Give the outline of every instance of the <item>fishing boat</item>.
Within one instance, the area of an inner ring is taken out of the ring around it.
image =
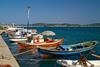
[[[38,48],[38,52],[42,54],[54,55],[58,55],[56,56],[61,55],[71,55],[83,53],[88,51],[92,50],[97,43],[97,41],[88,41],[90,42],[85,42],[71,45],[67,45],[66,47],[60,46],[56,48],[50,49],[44,49]]]
[[[100,60],[90,60],[82,61],[82,62],[78,60],[57,60],[57,63],[63,66],[68,67],[100,67]]]
[[[13,35],[10,35],[9,37],[9,41],[12,42],[22,41],[26,41],[28,39],[24,36],[27,34],[24,34],[23,30],[16,30]]]
[[[15,30],[20,30],[20,31],[25,29],[23,28],[18,28],[13,25],[13,27],[9,27],[9,25],[7,29],[6,28],[6,33],[10,35],[12,35],[17,31]]]
[[[32,35],[36,34],[37,31],[35,30],[29,30],[27,33],[26,29],[22,29],[24,30],[17,30],[13,35],[9,36],[9,38],[10,42],[14,42],[23,41],[27,41],[29,37],[30,38]]]
[[[60,38],[62,39],[44,39],[46,40],[42,39],[38,40],[40,41],[36,40],[31,40],[33,41],[29,43],[27,42],[17,42],[20,47],[20,48],[24,49],[25,48],[31,48],[42,47],[46,48],[51,47],[57,47],[61,45],[63,43],[64,39],[65,38]]]
[[[27,38],[23,38],[25,37],[21,38],[14,38],[10,39],[9,38],[10,42],[14,42],[23,41],[27,41]]]
[[[14,36],[14,37],[9,39],[10,42],[12,43],[22,41],[27,41],[27,38],[20,35],[16,35],[18,36]]]

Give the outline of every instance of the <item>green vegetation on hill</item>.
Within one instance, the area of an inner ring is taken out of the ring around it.
[[[32,26],[39,26],[46,27],[44,26],[49,27],[100,27],[100,23],[87,24],[82,24],[84,25],[80,24],[73,24],[65,23],[57,24],[53,24],[41,23],[34,23],[36,24],[32,24]]]

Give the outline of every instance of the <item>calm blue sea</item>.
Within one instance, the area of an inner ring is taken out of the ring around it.
[[[94,49],[92,50],[96,51],[96,54],[100,55],[100,28],[90,27],[92,28],[84,27],[86,28],[80,27],[82,28],[76,27],[34,27],[29,29],[37,29],[38,33],[40,33],[47,30],[54,31],[56,34],[57,35],[53,37],[56,38],[60,38],[64,37],[65,40],[64,41],[63,45],[68,45],[82,42],[87,41],[94,41],[92,40],[98,41],[98,43]],[[19,63],[21,67],[61,67],[60,65],[56,63],[56,61],[57,57],[56,59],[52,58],[47,59],[43,59],[39,57],[39,58],[31,52],[29,52],[24,54],[23,54],[19,56],[16,56],[16,58]],[[21,50],[19,49],[17,44],[10,43],[7,37],[5,35],[4,38],[12,52],[14,54],[21,52]],[[92,60],[100,60],[100,59],[94,57],[90,55],[86,55],[87,59]],[[75,59],[75,57],[74,55],[72,59]],[[69,57],[68,59],[70,59]],[[63,57],[62,58],[63,60]]]

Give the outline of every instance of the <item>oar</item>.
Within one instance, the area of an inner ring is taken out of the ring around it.
[[[92,50],[91,53],[91,55],[97,58],[100,58],[100,56],[95,54],[97,52]]]
[[[90,54],[93,56],[97,58],[100,58],[100,56],[95,54]]]

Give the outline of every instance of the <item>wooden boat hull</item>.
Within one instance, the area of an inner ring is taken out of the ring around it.
[[[91,49],[92,51],[92,48],[81,51],[73,52],[61,51],[57,51],[53,52],[55,51],[50,51],[38,48],[38,52],[42,54],[55,55],[59,56],[57,55],[61,56],[68,55],[78,55],[76,54],[80,55],[80,53],[89,52]]]
[[[52,43],[40,44],[42,43],[30,44],[25,43],[17,42],[20,48],[24,49],[25,48],[35,48],[42,47],[46,48],[51,47],[57,47],[61,45],[63,43],[64,39],[64,38],[61,39],[57,42]]]
[[[78,54],[86,52],[88,52],[93,49],[95,45],[93,45],[93,46],[80,49],[80,50],[71,51],[61,50],[54,50],[54,52],[51,48],[51,50],[38,48],[38,52],[42,54],[54,55],[58,55],[56,56],[61,55],[71,55]]]
[[[31,45],[26,45],[28,44],[18,42],[18,44],[20,48],[20,49],[31,48],[29,49],[36,48],[36,46]]]

